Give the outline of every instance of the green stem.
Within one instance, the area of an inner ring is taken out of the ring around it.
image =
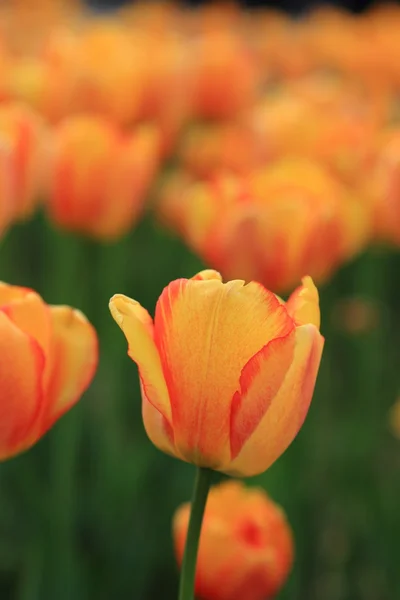
[[[203,517],[213,472],[209,469],[199,467],[197,471],[192,501],[192,505],[187,537],[182,566],[179,591],[179,600],[194,600],[194,595],[196,566],[200,535]]]

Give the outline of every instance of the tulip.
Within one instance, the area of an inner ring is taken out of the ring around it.
[[[390,242],[399,246],[400,244],[400,128],[396,127],[387,132],[379,142],[374,163],[367,185],[374,205],[375,213],[375,234],[377,238]]]
[[[281,508],[273,502],[261,488],[247,488],[237,481],[227,481],[211,489],[206,507],[200,541],[195,584],[196,597],[202,600],[263,600],[274,597],[285,582],[293,562],[293,542],[290,527]],[[187,533],[190,511],[190,504],[185,504],[178,508],[173,521],[173,530],[177,560],[181,565]]]
[[[267,153],[263,151],[261,140],[254,129],[245,124],[237,122],[204,124],[190,128],[184,136],[181,144],[179,153],[182,164],[192,173],[199,178],[209,177],[220,170],[237,173],[243,173],[261,163],[262,159]]]
[[[150,439],[160,449],[176,457],[203,467],[241,476],[251,476],[265,471],[285,450],[297,434],[306,416],[311,400],[323,347],[323,338],[319,332],[318,293],[310,277],[305,277],[302,284],[291,296],[286,304],[258,283],[236,280],[222,283],[219,273],[209,270],[200,273],[191,279],[179,279],[170,283],[163,291],[157,303],[154,322],[146,310],[134,300],[117,293],[110,301],[111,313],[127,338],[130,356],[138,365],[142,391],[144,425]]]
[[[163,198],[164,213],[173,210],[180,216],[179,228],[189,246],[198,253],[207,265],[220,271],[226,279],[240,278],[259,281],[272,289],[285,292],[291,289],[306,271],[318,281],[324,281],[344,262],[350,259],[364,247],[369,239],[372,217],[369,205],[361,200],[316,163],[308,160],[287,158],[253,170],[247,176],[231,177],[220,175],[211,180],[185,186],[180,191],[174,204],[169,196]]]
[[[29,289],[0,283],[0,316],[1,338],[4,351],[0,379],[2,394],[2,423],[0,435],[0,460],[5,460],[27,449],[37,442],[58,419],[75,404],[91,382],[97,366],[97,337],[95,331],[81,312],[66,306],[48,306],[37,293]]]
[[[79,38],[76,50],[76,58],[78,71],[77,106],[81,111],[95,112],[103,115],[115,121],[121,125],[129,125],[138,113],[141,97],[143,70],[142,64],[143,56],[126,31],[118,23],[111,20],[93,20]]]
[[[1,212],[4,213],[3,204],[7,204],[8,221],[23,220],[31,216],[37,205],[43,180],[42,172],[44,152],[45,130],[44,125],[39,117],[28,108],[13,104],[0,106],[0,182],[5,182],[0,189],[0,200],[3,206]],[[2,222],[6,223],[3,217]]]
[[[222,118],[230,119],[245,109],[250,107],[255,100],[259,83],[259,74],[255,58],[251,54],[241,38],[232,32],[212,28],[203,32],[198,41],[193,43],[191,59],[193,72],[191,95],[194,115],[206,118]]]
[[[159,140],[157,131],[151,126],[143,126],[130,133],[123,133],[112,124],[100,118],[83,116],[69,118],[55,131],[54,135],[49,180],[48,207],[50,219],[61,227],[82,233],[101,240],[112,240],[120,237],[130,229],[140,216],[144,207],[145,198],[158,166],[159,156]]]
[[[12,61],[6,73],[5,84],[5,90],[9,97],[28,105],[45,117],[49,121],[56,123],[62,118],[77,110],[77,101],[76,97],[78,92],[79,72],[77,64],[77,37],[69,28],[55,28],[47,38],[40,55],[30,56],[20,56]]]

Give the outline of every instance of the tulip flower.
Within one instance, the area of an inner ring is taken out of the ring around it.
[[[68,118],[54,133],[51,162],[49,169],[48,211],[51,220],[61,227],[88,235],[94,238],[107,241],[118,238],[127,232],[141,215],[147,192],[151,184],[159,163],[159,139],[157,131],[151,126],[142,126],[130,133],[123,133],[112,124],[100,118],[83,116]]]
[[[375,233],[377,238],[396,244],[398,247],[400,244],[400,128],[396,127],[386,133],[380,141],[376,150],[376,155],[374,163],[367,186],[374,205],[375,213]]]
[[[200,540],[195,587],[196,596],[201,600],[264,600],[275,597],[285,582],[293,562],[293,542],[290,527],[281,508],[273,502],[261,488],[247,488],[237,481],[228,481],[212,488],[208,498]],[[181,565],[187,533],[190,513],[190,504],[185,504],[178,508],[173,521],[173,530],[177,560]]]
[[[129,125],[136,116],[141,99],[142,79],[142,63],[143,57],[126,31],[118,23],[111,20],[97,21],[93,20],[79,38],[76,50],[76,57],[78,69],[77,105],[80,110],[94,112],[106,116],[121,125]]]
[[[191,96],[194,115],[206,118],[224,118],[229,119],[250,106],[255,101],[259,80],[259,75],[255,58],[251,54],[241,38],[232,32],[210,28],[193,44],[191,56],[193,73]]]
[[[227,123],[216,123],[191,127],[183,137],[179,152],[181,162],[191,173],[200,178],[209,177],[220,170],[237,173],[243,173],[261,163],[263,157],[267,155],[263,150],[261,140],[254,129],[245,124],[233,122]]]
[[[4,349],[0,379],[2,394],[1,406],[2,417],[0,437],[0,460],[5,460],[27,449],[37,442],[58,419],[75,404],[91,382],[97,366],[97,337],[93,328],[81,312],[66,306],[48,306],[34,290],[0,283],[0,339]]]
[[[43,180],[42,173],[44,146],[46,131],[40,118],[28,108],[13,104],[0,106],[0,182],[5,182],[7,192],[2,185],[0,191],[0,201],[8,206],[7,210],[9,221],[26,219],[31,216],[37,205]]]
[[[318,293],[310,277],[305,277],[302,284],[291,296],[286,304],[258,283],[236,280],[223,283],[218,272],[209,270],[200,273],[190,280],[180,279],[172,282],[163,291],[157,304],[154,322],[146,310],[135,301],[118,293],[110,301],[111,313],[127,338],[130,356],[138,365],[142,389],[144,426],[152,442],[162,450],[188,462],[234,475],[251,476],[265,471],[283,452],[293,440],[303,423],[311,401],[323,346],[323,338],[319,332]]]
[[[344,262],[350,259],[364,247],[369,239],[372,220],[370,206],[335,179],[317,163],[301,159],[287,158],[253,170],[245,176],[239,177],[220,175],[211,180],[179,186],[179,180],[163,195],[161,207],[164,217],[179,225],[179,230],[190,247],[197,252],[207,265],[218,270],[228,279],[239,278],[258,281],[279,292],[290,290],[306,271],[318,281],[324,281]]]

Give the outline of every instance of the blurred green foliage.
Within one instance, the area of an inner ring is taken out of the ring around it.
[[[138,379],[135,365],[126,355],[126,340],[109,315],[108,300],[117,291],[135,298],[152,311],[163,287],[172,279],[193,275],[202,265],[189,251],[148,217],[126,239],[107,247],[54,230],[39,215],[34,221],[14,228],[3,241],[0,256],[0,279],[35,288],[47,302],[73,305],[83,310],[99,332],[101,357],[96,379],[80,403],[31,451],[0,466],[0,600],[54,600],[113,599],[168,600],[176,598],[178,575],[173,556],[171,517],[176,506],[189,498],[195,469],[160,453],[148,440],[142,426]],[[283,600],[393,600],[400,597],[399,549],[400,529],[400,447],[388,428],[388,412],[399,392],[400,339],[399,292],[400,255],[377,249],[365,254],[321,288],[322,324],[326,347],[312,406],[304,428],[290,448],[267,473],[247,483],[262,485],[287,512],[294,531],[297,556],[294,571],[279,598]],[[343,325],[343,299],[353,296],[372,305],[375,318],[367,330],[352,334]]]

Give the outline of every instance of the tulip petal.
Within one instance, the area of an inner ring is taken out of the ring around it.
[[[147,311],[137,302],[121,294],[116,294],[110,301],[110,310],[113,317],[122,330],[128,342],[128,355],[138,365],[140,377],[146,398],[167,420],[171,423],[171,409],[168,392],[162,369],[159,355],[153,337],[153,322]]]
[[[97,335],[94,329],[81,312],[66,306],[51,306],[50,310],[53,334],[49,362],[46,368],[48,372],[47,400],[45,412],[42,416],[41,426],[44,432],[77,401],[90,384],[96,370],[98,359]]]
[[[244,281],[233,281],[223,284],[216,279],[198,281],[181,279],[173,282],[165,289],[157,303],[155,321],[155,340],[160,356],[172,406],[172,415],[176,446],[187,460],[205,466],[216,467],[215,461],[230,460],[229,435],[230,408],[233,396],[238,389],[241,371],[250,358],[274,338],[286,335],[293,328],[293,321],[273,294],[254,282],[244,285]]]
[[[305,276],[302,280],[302,285],[297,288],[290,296],[286,305],[288,312],[292,317],[297,325],[304,325],[309,323],[315,325],[319,330],[320,324],[319,296],[318,291],[311,277]]]
[[[0,350],[2,358],[0,365],[0,382],[2,398],[0,408],[1,415],[0,422],[0,460],[4,460],[28,447],[29,443],[27,439],[30,435],[30,431],[41,409],[43,401],[42,379],[44,368],[44,355],[38,343],[32,338],[19,329],[4,313],[0,311]]]
[[[303,423],[311,401],[323,347],[324,340],[314,325],[304,325],[296,328],[296,344],[293,362],[279,391],[273,400],[265,415],[252,435],[244,445],[239,454],[224,471],[231,475],[250,476],[263,472],[280,456],[293,440]]]
[[[0,303],[2,306],[1,310],[6,314],[15,325],[38,342],[46,356],[49,349],[51,333],[51,324],[50,315],[48,307],[37,293],[29,289],[0,283]]]
[[[260,350],[244,367],[240,379],[240,391],[236,392],[233,398],[230,427],[231,454],[232,460],[238,455],[245,442],[249,439],[269,408],[271,403],[281,387],[293,359],[295,342],[295,333],[293,329],[287,336],[273,340]]]
[[[218,271],[210,269],[207,269],[200,272],[191,278],[191,280],[217,280],[222,281],[222,277],[220,273]]]
[[[147,434],[153,444],[162,451],[173,456],[177,456],[177,452],[174,445],[174,436],[172,428],[170,424],[167,420],[148,400],[142,385],[142,414],[144,426]]]

